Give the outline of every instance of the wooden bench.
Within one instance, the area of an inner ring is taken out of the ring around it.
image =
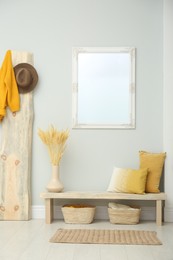
[[[58,200],[65,199],[74,199],[87,200],[85,199],[94,200],[110,200],[108,201],[117,200],[131,200],[152,201],[156,201],[156,224],[160,226],[162,225],[162,203],[166,198],[166,194],[164,193],[157,193],[137,194],[122,193],[106,192],[73,192],[69,191],[71,192],[62,192],[58,193],[44,192],[40,194],[40,197],[44,199],[45,201],[45,220],[47,224],[51,223],[53,219],[53,201],[54,199]]]

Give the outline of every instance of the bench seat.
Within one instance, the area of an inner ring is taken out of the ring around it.
[[[51,223],[53,219],[53,201],[54,199],[58,200],[65,199],[78,199],[85,200],[83,199],[98,200],[137,200],[146,201],[144,200],[152,201],[156,201],[156,224],[160,226],[161,224],[162,226],[162,203],[166,198],[166,194],[162,192],[160,193],[156,193],[136,194],[123,193],[109,192],[92,192],[94,191],[82,192],[69,191],[67,192],[54,193],[50,192],[44,192],[40,194],[41,195],[39,196],[45,200],[45,220],[47,224]]]

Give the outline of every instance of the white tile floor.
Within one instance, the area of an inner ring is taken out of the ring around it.
[[[114,225],[109,223],[109,221],[96,221],[88,225],[75,225],[65,224],[64,221],[57,220],[50,225],[46,225],[43,220],[33,220],[29,221],[0,221],[0,260],[145,260],[173,260],[173,223],[164,223],[164,225],[160,227],[156,226],[155,222],[143,222],[137,225]],[[78,244],[61,244],[51,243],[48,241],[58,228],[79,228],[77,227],[88,228],[117,229],[126,229],[149,230],[156,231],[158,238],[162,241],[163,245],[155,246],[144,246],[124,245],[120,245]]]

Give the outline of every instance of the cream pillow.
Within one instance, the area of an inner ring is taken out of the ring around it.
[[[163,167],[166,156],[166,153],[150,153],[145,151],[141,151],[139,152],[140,162],[140,168],[148,168],[148,174],[146,183],[146,187],[145,191],[148,192],[152,193],[156,193],[160,192],[159,188],[161,175],[162,175]]]
[[[112,192],[129,193],[144,194],[145,192],[146,180],[148,172],[147,168],[138,170],[130,169],[114,168],[114,169],[110,182],[109,186],[107,190],[107,191]]]

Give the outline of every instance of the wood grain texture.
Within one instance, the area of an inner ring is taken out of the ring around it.
[[[31,189],[30,185],[31,169],[31,158],[32,136],[33,114],[33,101],[32,92],[25,94],[20,94],[20,112],[12,113],[7,107],[6,113],[7,113],[2,123],[2,129],[0,153],[0,220],[29,220],[31,217]],[[13,66],[23,62],[29,63],[33,66],[33,57],[32,53],[16,51],[12,51],[12,60]]]
[[[136,194],[127,193],[107,192],[98,192],[90,191],[86,192],[74,191],[70,191],[68,192],[62,192],[58,193],[48,192],[42,192],[40,195],[40,197],[46,199],[44,198],[71,199],[111,199],[109,200],[113,199],[136,200],[165,200],[166,198],[166,194],[162,192],[160,193],[156,193]]]

